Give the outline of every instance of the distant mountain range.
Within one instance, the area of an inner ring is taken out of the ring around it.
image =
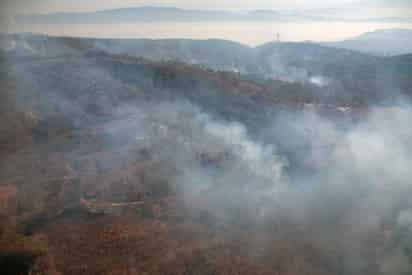
[[[361,35],[354,38],[338,42],[324,43],[324,45],[347,49],[354,50],[376,55],[399,55],[403,54],[412,53],[412,29],[388,29],[384,30],[378,30],[371,32],[365,33]]]
[[[178,39],[160,40],[138,39],[85,39],[24,35],[14,35],[0,36],[0,58],[2,51],[6,56],[10,55],[25,59],[34,59],[53,60],[59,57],[78,55],[83,56],[105,53],[126,58],[143,58],[157,62],[171,64],[182,62],[194,67],[214,71],[225,71],[231,74],[240,75],[246,79],[259,83],[265,83],[269,81],[281,81],[287,83],[296,83],[309,87],[317,87],[317,89],[325,89],[331,98],[346,97],[350,100],[359,93],[371,100],[387,97],[387,90],[393,90],[394,85],[403,94],[411,95],[412,80],[409,75],[412,67],[410,55],[398,57],[380,57],[366,54],[351,50],[328,47],[313,43],[268,43],[256,48],[249,47],[238,43],[222,40],[190,40]]]
[[[65,13],[35,14],[21,15],[16,17],[17,23],[46,23],[55,24],[62,23],[66,24],[97,23],[139,22],[168,21],[221,21],[276,20],[322,20],[323,18],[319,16],[315,17],[289,14],[283,14],[270,10],[258,10],[247,12],[214,11],[200,10],[189,10],[170,7],[138,7],[134,8],[125,8],[92,12],[71,13],[73,12]]]
[[[148,58],[159,60],[179,60],[193,64],[203,64],[214,69],[241,71],[239,72],[248,71],[246,67],[250,68],[251,64],[255,64],[256,52],[260,49],[265,48],[265,45],[255,48],[235,42],[215,39],[205,40],[177,39],[160,39],[156,40],[146,39],[85,39],[81,41],[93,41],[96,47],[102,50],[117,54],[126,54],[132,56],[144,56]],[[365,33],[351,39],[340,41],[318,43],[314,42],[311,44],[319,44],[323,46],[350,50],[377,56],[391,56],[408,54],[412,54],[412,29],[383,29]],[[13,43],[7,39],[0,42],[0,48],[5,49],[13,47]],[[26,50],[30,47],[26,46]]]
[[[190,21],[323,21],[327,20],[344,21],[352,21],[352,19],[341,17],[333,13],[319,13],[315,11],[298,11],[294,12],[288,11],[260,10],[256,10],[240,12],[217,10],[193,10],[170,7],[154,7],[149,6],[145,7],[135,7],[107,10],[88,12],[64,12],[44,14],[27,14],[16,16],[16,22],[21,23],[36,24],[34,23],[63,24],[106,23],[133,22],[151,22],[174,21],[181,22]],[[392,17],[388,18],[357,19],[353,21],[360,21],[403,22],[405,21],[412,22],[412,18],[403,18]]]
[[[257,10],[241,12],[237,12],[218,10],[196,10],[182,9],[171,7],[135,7],[107,10],[88,12],[64,12],[44,14],[28,14],[20,15],[15,18],[17,23],[32,24],[88,24],[111,23],[134,22],[164,22],[171,21],[175,22],[216,21],[326,21],[365,21],[388,22],[412,22],[412,18],[384,17],[371,18],[367,19],[351,19],[339,16],[339,14],[331,12],[322,12],[312,11],[298,12],[266,10]]]

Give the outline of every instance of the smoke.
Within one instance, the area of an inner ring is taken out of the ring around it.
[[[329,77],[322,75],[312,74],[306,69],[302,67],[298,67],[288,64],[280,57],[276,56],[276,54],[273,54],[265,59],[269,68],[269,72],[267,76],[271,79],[283,81],[293,83],[307,84],[309,83],[318,87],[322,88],[327,87],[333,84],[333,79]]]
[[[206,211],[215,218],[215,224],[235,222],[261,225],[274,220],[286,231],[292,223],[301,235],[306,233],[310,241],[322,247],[327,243],[342,253],[342,269],[345,274],[397,274],[409,267],[410,259],[404,243],[411,235],[411,205],[408,199],[412,190],[410,165],[412,161],[410,156],[412,132],[408,126],[412,111],[408,106],[374,107],[361,122],[347,122],[344,126],[309,109],[301,113],[289,113],[273,119],[272,124],[267,126],[260,140],[250,135],[246,126],[239,122],[230,122],[215,118],[200,108],[186,101],[175,101],[140,107],[138,112],[143,120],[135,119],[133,128],[139,129],[138,140],[150,140],[151,146],[158,149],[155,156],[165,164],[172,165],[177,172],[170,180],[178,186],[182,197],[190,207],[193,215]],[[123,134],[130,135],[131,127]],[[291,232],[295,239],[302,237]],[[117,136],[122,132],[116,127]]]
[[[308,226],[315,221],[338,225],[339,231],[334,238],[340,239],[339,235],[344,234],[339,241],[345,252],[345,269],[351,274],[368,274],[373,266],[375,271],[384,274],[399,274],[398,269],[389,271],[385,260],[390,257],[392,262],[395,258],[399,265],[408,266],[405,250],[385,251],[384,247],[392,246],[395,238],[399,237],[396,232],[398,225],[408,226],[408,209],[409,205],[406,201],[412,189],[411,181],[412,173],[409,168],[412,162],[410,155],[412,133],[407,121],[412,117],[411,108],[403,105],[390,108],[376,107],[361,122],[347,125],[345,129],[340,129],[338,124],[314,114],[306,114],[285,128],[292,128],[309,129],[315,133],[307,135],[306,142],[309,148],[303,157],[311,167],[311,176],[298,177],[296,182],[304,186],[298,206],[298,215],[290,217],[304,226]],[[383,250],[372,259],[362,255],[369,249],[370,241]],[[320,207],[327,207],[327,212],[323,211]],[[294,205],[287,202],[292,210]],[[282,127],[290,123],[286,122]],[[286,133],[292,133],[290,129]]]
[[[214,122],[210,122],[205,127],[206,133],[220,140],[238,159],[246,164],[252,172],[261,177],[278,183],[282,178],[283,168],[285,164],[281,161],[276,159],[276,157],[273,146],[270,145],[264,146],[255,142],[248,137],[245,126],[239,123],[230,123],[226,125]]]
[[[36,117],[47,122],[45,128],[50,129],[51,122],[46,119],[63,113],[76,130],[91,124],[99,134],[96,142],[90,142],[79,148],[70,143],[65,150],[59,148],[73,164],[96,147],[107,154],[117,154],[111,161],[98,160],[102,170],[116,166],[117,158],[140,161],[138,151],[156,165],[156,169],[147,171],[148,177],[157,177],[175,187],[177,195],[187,206],[189,214],[202,222],[205,211],[210,217],[209,225],[214,228],[227,223],[234,234],[238,228],[247,228],[252,235],[264,232],[274,239],[286,235],[289,239],[308,242],[325,254],[336,252],[341,261],[333,270],[339,270],[340,274],[401,274],[410,270],[412,222],[410,195],[412,191],[412,130],[410,126],[412,107],[399,104],[388,107],[373,107],[359,120],[348,119],[346,110],[343,118],[334,118],[317,112],[315,107],[279,112],[273,109],[273,117],[252,127],[239,119],[224,119],[209,109],[194,104],[182,96],[167,100],[160,95],[168,89],[158,91],[144,78],[146,86],[134,87],[125,80],[119,80],[105,67],[84,60],[64,62],[64,66],[28,67],[21,71],[11,67],[10,72],[22,77],[17,85],[24,91],[31,91],[35,94],[23,93],[27,97],[40,98]],[[27,171],[34,178],[40,173],[35,165],[19,165],[27,159],[19,152],[2,165],[2,176],[8,178],[4,166],[12,171]],[[55,144],[47,143],[43,146],[33,145],[40,152],[50,150]],[[120,66],[116,69],[126,78],[129,71]],[[133,82],[141,76],[131,69]],[[104,184],[97,181],[95,188],[104,188]],[[61,81],[68,84],[67,90],[62,90]],[[203,92],[211,87],[199,87]],[[63,70],[56,75],[52,74],[59,69]],[[320,77],[317,82],[328,81]],[[51,82],[42,82],[38,79],[46,79]],[[265,225],[271,229],[264,231]]]
[[[331,79],[327,77],[321,76],[313,76],[309,78],[309,82],[320,87],[325,87],[330,85],[331,81]]]
[[[114,112],[119,117],[127,117],[127,120],[119,119],[106,130],[116,132],[116,137],[123,136],[135,136],[135,143],[142,147],[149,146],[153,157],[177,168],[180,173],[178,180],[189,189],[198,189],[193,182],[200,182],[203,186],[208,188],[219,183],[222,187],[237,188],[241,189],[245,186],[251,190],[255,189],[259,186],[265,185],[265,191],[272,189],[286,180],[284,169],[288,164],[286,160],[276,153],[275,145],[266,145],[251,138],[246,127],[242,123],[225,121],[219,119],[187,101],[186,100],[168,102],[152,103],[136,106],[122,107]],[[134,133],[132,129],[139,129],[138,133]]]
[[[291,224],[303,234],[307,233],[312,242],[323,247],[327,241],[331,247],[337,247],[342,254],[342,268],[346,274],[397,274],[409,267],[410,259],[402,243],[411,236],[411,220],[409,196],[412,190],[410,165],[412,161],[410,156],[412,132],[408,126],[412,111],[408,106],[398,106],[390,108],[380,107],[372,109],[362,121],[347,123],[344,127],[335,121],[324,117],[311,110],[293,114],[289,113],[277,118],[263,132],[261,141],[251,137],[246,127],[239,122],[230,122],[217,119],[190,103],[177,101],[163,104],[141,112],[153,114],[150,124],[159,131],[149,137],[152,143],[157,139],[164,144],[159,151],[160,158],[174,165],[179,171],[174,179],[187,203],[192,209],[194,215],[199,212],[206,211],[216,218],[216,223],[227,223],[235,220],[241,223],[262,224],[276,220],[281,228]],[[292,158],[300,157],[297,164]],[[398,229],[403,229],[401,238]],[[293,169],[296,164],[300,169]]]

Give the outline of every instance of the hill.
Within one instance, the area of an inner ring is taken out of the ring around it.
[[[1,36],[0,70],[0,269],[10,273],[67,274],[237,274],[380,275],[407,274],[412,264],[410,158],[412,133],[409,126],[412,112],[407,105],[411,91],[409,76],[410,56],[383,58],[308,43],[268,44],[256,49],[225,41],[119,41],[35,36],[26,34]],[[233,60],[243,64],[237,54],[250,53],[251,67],[245,66],[242,73],[210,69],[232,65]],[[187,64],[170,58],[197,58],[199,64]],[[334,78],[322,86],[324,79],[309,79],[317,75]],[[284,72],[298,75],[293,79],[282,76]],[[122,48],[135,53],[121,53]]]
[[[101,52],[132,57],[140,57],[159,62],[180,62],[195,65],[215,71],[225,71],[240,74],[243,78],[264,84],[267,80],[278,80],[286,82],[314,85],[328,90],[329,97],[368,98],[368,100],[380,100],[391,98],[386,91],[395,89],[398,94],[410,95],[410,84],[408,80],[408,71],[396,65],[387,67],[390,58],[382,57],[376,57],[350,50],[322,46],[314,43],[269,43],[256,48],[251,48],[238,43],[221,40],[208,40],[204,41],[171,39],[167,40],[125,39],[127,40],[99,39],[54,38],[53,37],[24,35],[3,36],[2,43],[7,52],[22,55],[31,55],[44,57],[51,56],[72,55],[76,53]],[[392,62],[408,63],[410,59],[394,58]]]
[[[354,38],[338,42],[325,43],[325,44],[333,47],[354,50],[376,55],[378,56],[397,55],[412,53],[412,30],[408,29],[388,29],[384,30],[377,30],[372,32],[366,33]]]
[[[36,14],[18,15],[16,19],[18,23],[33,24],[81,24],[135,22],[163,22],[168,21],[177,22],[230,21],[282,21],[286,20],[303,21],[309,21],[324,20],[324,17],[319,17],[301,14],[296,14],[284,13],[271,10],[258,10],[247,12],[238,12],[203,10],[192,10],[169,7],[148,7],[134,7],[92,12],[66,13]]]

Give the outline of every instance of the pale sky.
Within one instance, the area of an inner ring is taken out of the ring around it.
[[[276,10],[283,9],[289,9],[294,10],[328,8],[349,6],[352,4],[360,5],[365,8],[374,8],[399,9],[400,12],[405,9],[410,10],[412,6],[412,0],[205,0],[112,0],[1,0],[0,9],[5,13],[12,14],[19,13],[44,13],[64,11],[88,11],[135,6],[170,6],[188,9],[222,9],[239,10],[262,9],[272,9]]]
[[[275,32],[279,33],[284,41],[301,41],[305,40],[320,41],[336,41],[352,37],[368,31],[387,28],[412,28],[412,23],[386,23],[382,20],[362,23],[329,22],[319,22],[308,25],[296,23],[290,23],[284,25],[273,22],[266,26],[252,22],[245,24],[226,24],[210,22],[206,24],[173,24],[157,23],[143,27],[141,22],[138,29],[134,24],[121,26],[112,24],[87,26],[74,24],[69,26],[61,25],[27,25],[22,26],[16,23],[14,19],[15,14],[94,11],[129,7],[152,6],[175,7],[185,9],[244,10],[269,9],[274,10],[304,11],[317,15],[333,18],[360,19],[390,17],[407,17],[412,18],[412,0],[0,0],[0,31],[13,32],[26,32],[43,33],[54,35],[86,37],[135,38],[189,38],[200,39],[217,38],[231,40],[253,45],[257,45],[271,40]]]

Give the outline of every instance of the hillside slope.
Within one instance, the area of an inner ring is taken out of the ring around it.
[[[113,47],[118,47],[115,41],[18,35],[4,37],[0,60],[0,268],[10,275],[19,272],[42,274],[177,274],[338,275],[406,275],[412,264],[410,219],[411,215],[410,154],[412,150],[410,120],[412,112],[406,105],[409,93],[409,56],[385,59],[308,44],[268,44],[253,54],[254,64],[266,73],[222,71],[213,70],[204,65],[148,59],[96,47],[100,43]],[[237,44],[218,41],[200,42],[175,42],[171,45],[189,44],[191,54],[206,62],[219,59],[221,51],[214,43],[247,51]],[[305,69],[308,80],[267,77],[274,73],[295,72]],[[319,85],[309,80],[318,74],[334,79],[327,85]],[[395,81],[382,86],[379,79],[384,73]],[[187,53],[159,45],[166,57],[170,52]],[[402,106],[394,98],[398,92],[404,96]],[[394,79],[391,71],[405,78]],[[130,45],[148,42],[131,40]],[[166,46],[169,41],[151,42]]]

